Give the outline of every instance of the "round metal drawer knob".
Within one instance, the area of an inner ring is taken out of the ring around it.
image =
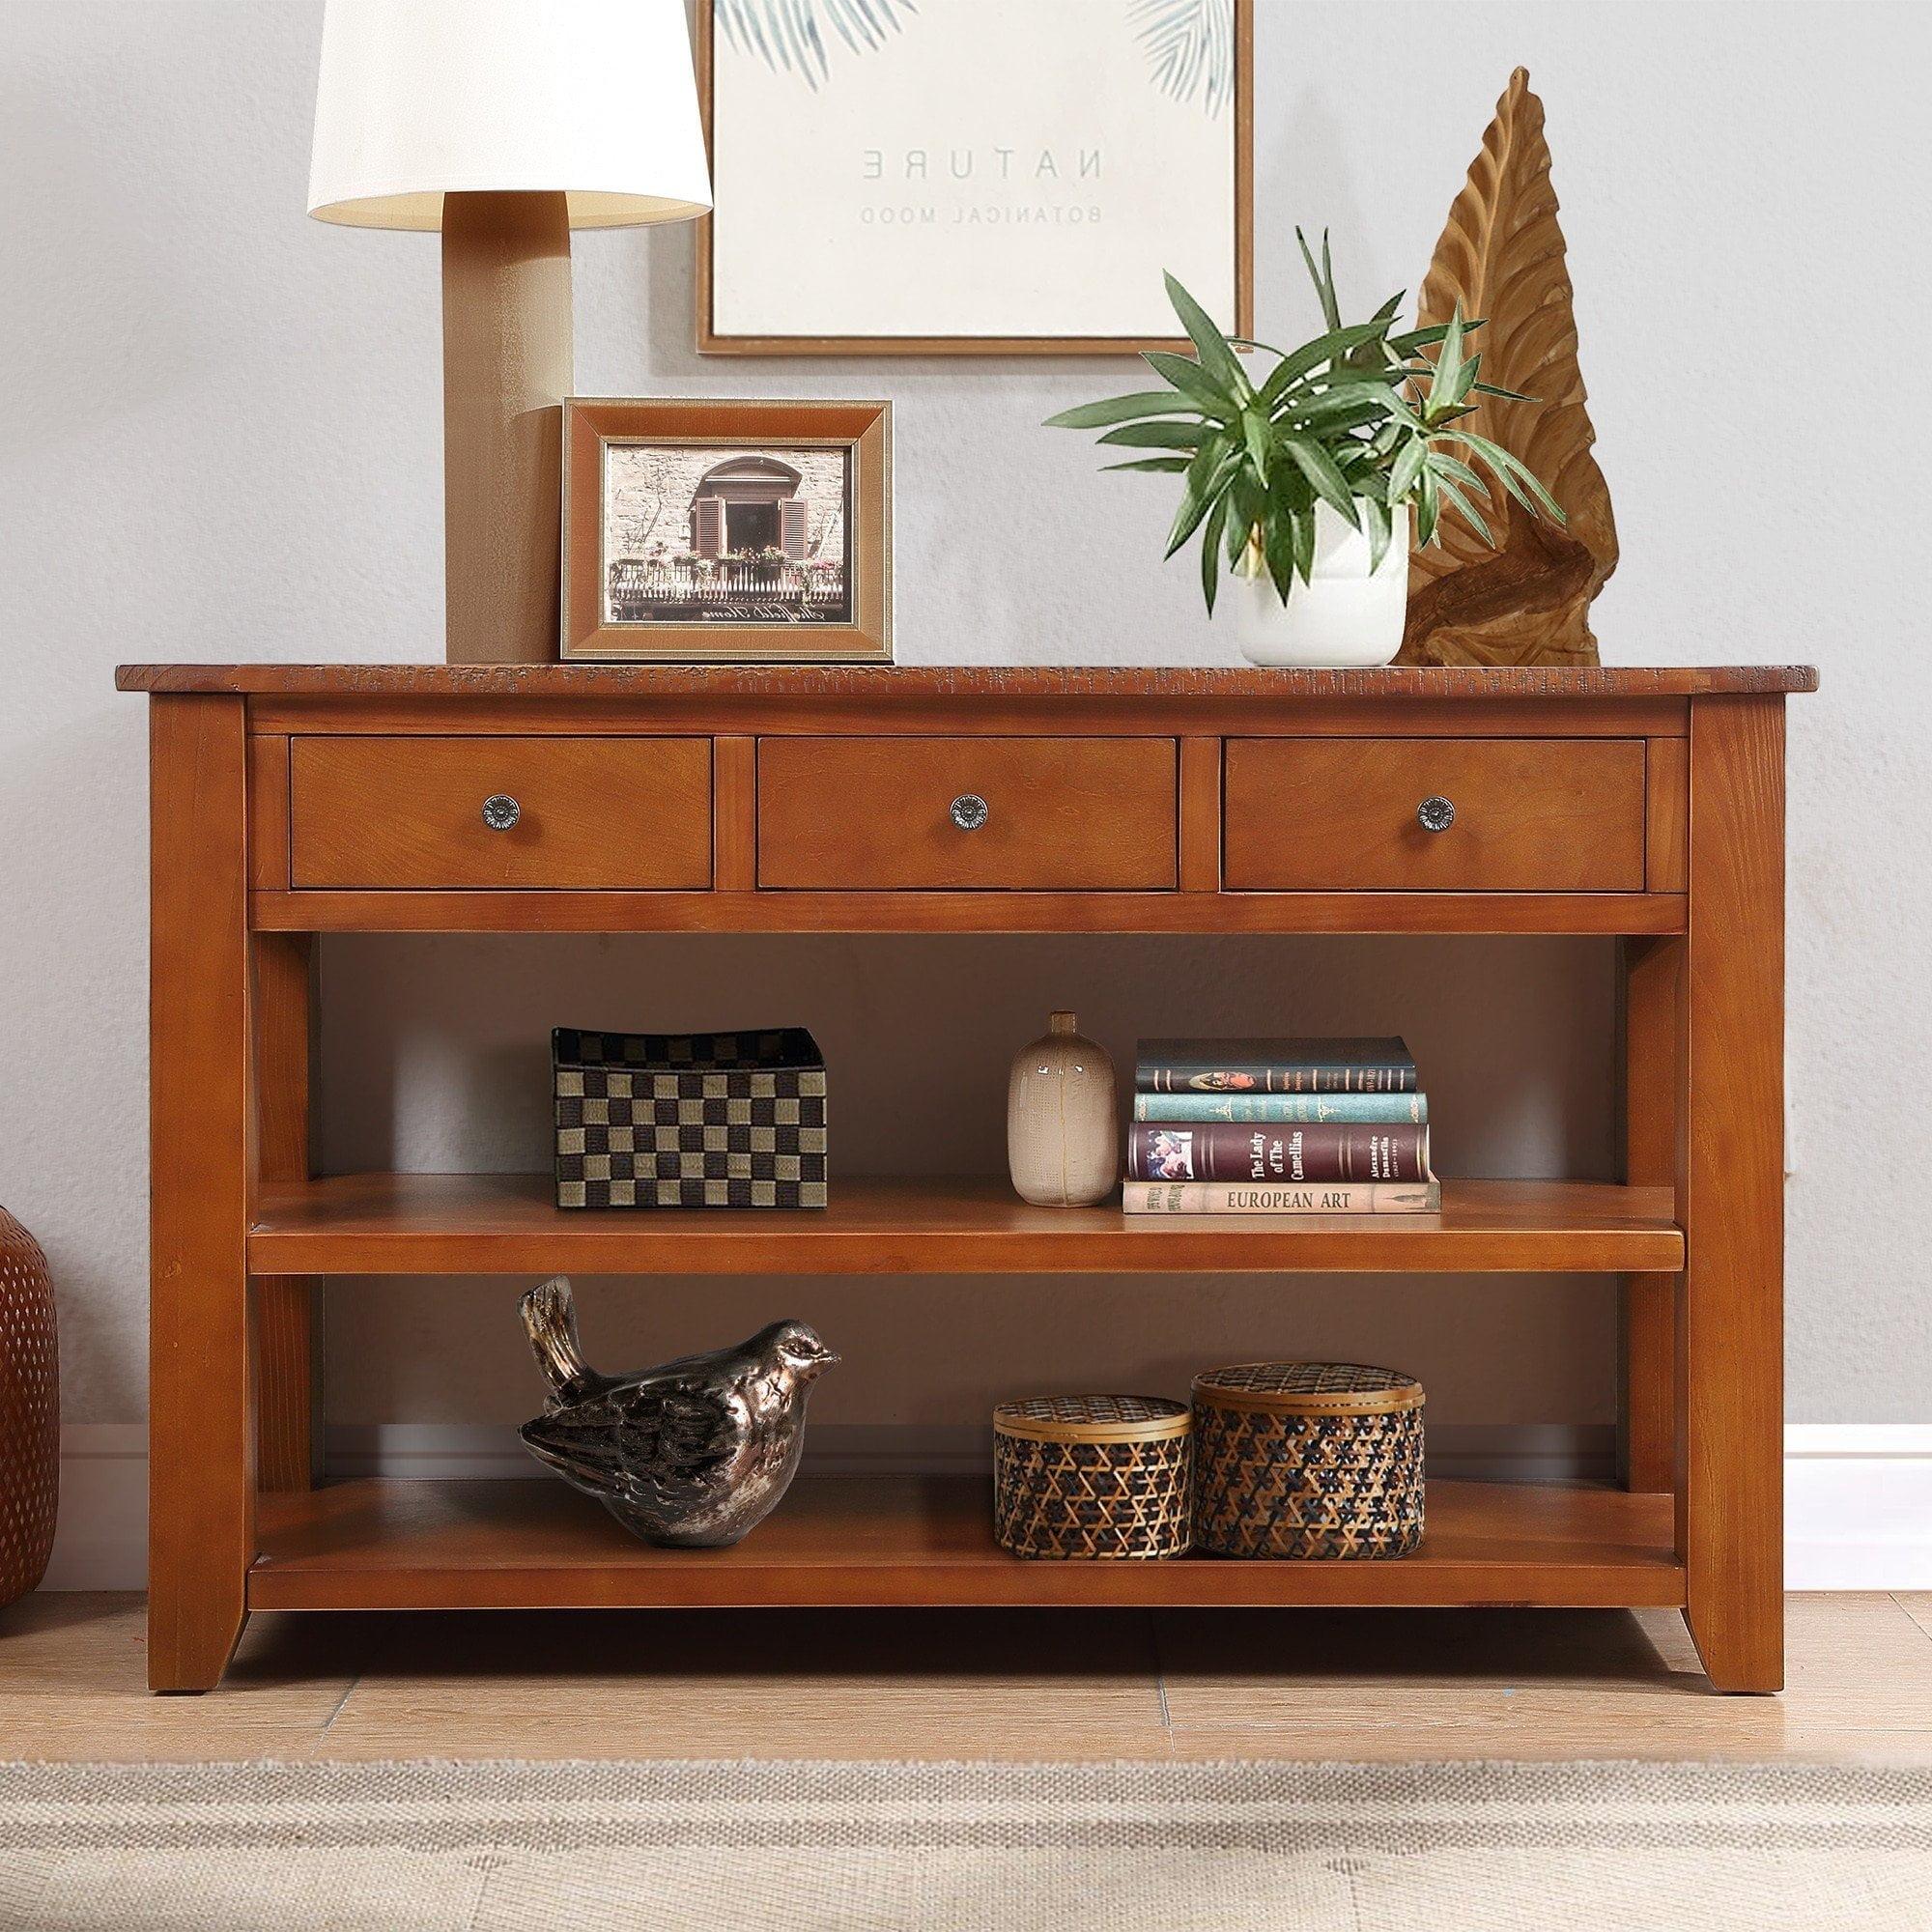
[[[481,810],[482,820],[488,829],[497,832],[505,832],[517,826],[521,816],[520,804],[515,797],[505,794],[495,794],[486,799]]]
[[[1443,795],[1433,795],[1424,799],[1417,808],[1416,818],[1424,830],[1433,834],[1438,834],[1447,830],[1455,821],[1456,810],[1452,801]]]
[[[953,798],[950,808],[950,816],[954,825],[962,831],[970,832],[978,830],[985,824],[989,815],[989,809],[983,797],[969,793]]]

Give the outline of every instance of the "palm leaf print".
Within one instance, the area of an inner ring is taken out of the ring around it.
[[[917,0],[715,0],[715,20],[732,48],[759,59],[775,72],[794,72],[814,92],[830,78],[829,32],[854,55],[877,49],[917,11]]]
[[[1130,15],[1147,55],[1154,85],[1169,98],[1185,104],[1199,95],[1207,114],[1218,117],[1232,93],[1234,71],[1234,0],[1131,0]]]

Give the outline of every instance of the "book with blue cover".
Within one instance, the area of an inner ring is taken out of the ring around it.
[[[1208,1122],[1318,1124],[1331,1122],[1401,1124],[1421,1124],[1429,1119],[1427,1096],[1420,1093],[1366,1094],[1284,1094],[1184,1091],[1173,1093],[1137,1093],[1133,1097],[1133,1119],[1137,1122]]]

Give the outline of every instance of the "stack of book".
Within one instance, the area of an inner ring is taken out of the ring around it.
[[[1409,1050],[1399,1037],[1233,1039],[1151,1039],[1139,1043],[1123,1200],[1129,1213],[1378,1214],[1439,1211],[1440,1190],[1431,1172],[1427,1101]]]

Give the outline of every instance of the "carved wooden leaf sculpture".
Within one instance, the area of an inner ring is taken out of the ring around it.
[[[1498,538],[1492,550],[1452,512],[1445,517],[1438,545],[1412,556],[1408,613],[1400,663],[1459,665],[1595,665],[1599,657],[1588,620],[1589,604],[1616,565],[1618,551],[1607,487],[1591,453],[1595,439],[1577,361],[1577,339],[1541,104],[1521,68],[1513,74],[1438,243],[1418,309],[1420,325],[1443,324],[1459,301],[1464,316],[1487,319],[1471,346],[1483,350],[1482,379],[1536,400],[1485,399],[1467,425],[1526,462],[1566,512],[1567,526],[1532,516],[1494,484],[1478,507]]]

